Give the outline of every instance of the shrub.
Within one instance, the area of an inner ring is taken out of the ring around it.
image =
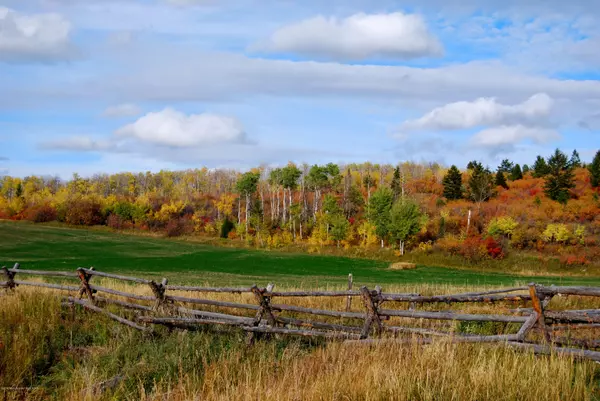
[[[114,214],[110,214],[107,219],[107,226],[114,229],[119,230],[123,229],[123,219],[119,216]]]
[[[502,244],[494,239],[493,237],[488,237],[484,242],[487,251],[487,255],[492,258],[495,259],[501,259],[505,256]]]
[[[571,238],[571,234],[568,228],[565,224],[549,224],[546,229],[542,234],[541,238],[546,242],[550,243],[554,242],[561,243],[565,243]]]
[[[438,240],[435,244],[435,248],[441,251],[451,255],[459,255],[461,248],[461,242],[455,236],[449,235],[443,238]]]
[[[89,226],[102,224],[104,220],[100,203],[89,199],[81,199],[77,200],[69,201],[66,206],[65,223],[72,225],[82,225]]]
[[[53,221],[57,220],[57,212],[55,208],[48,204],[45,204],[40,206],[29,209],[26,213],[26,219],[33,222],[37,223],[41,223]]]
[[[561,265],[562,264],[568,267],[573,266],[584,266],[588,264],[589,263],[586,258],[585,256],[567,255],[566,255],[560,258]]]
[[[183,218],[170,218],[166,225],[166,237],[176,237],[181,236],[190,232],[190,225],[188,220]]]
[[[467,261],[472,262],[477,262],[485,259],[488,254],[487,244],[478,237],[474,236],[468,238],[464,240],[460,248],[459,254],[464,257]]]
[[[505,236],[511,238],[515,231],[518,226],[518,223],[512,217],[508,216],[502,216],[491,220],[488,226],[488,234],[492,236]]]

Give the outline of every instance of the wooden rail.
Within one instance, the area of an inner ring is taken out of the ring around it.
[[[201,287],[169,284],[165,278],[159,283],[152,280],[101,272],[91,268],[78,268],[73,272],[24,270],[17,264],[12,268],[2,267],[5,281],[0,282],[0,287],[13,292],[20,286],[31,286],[69,292],[64,304],[78,305],[90,311],[101,313],[114,320],[138,330],[150,332],[155,325],[192,330],[208,326],[233,327],[248,332],[249,343],[257,336],[268,334],[319,337],[369,344],[385,341],[415,341],[400,335],[418,336],[423,344],[431,343],[433,337],[447,337],[450,341],[472,343],[501,342],[519,349],[531,350],[537,353],[557,352],[600,361],[600,352],[592,350],[600,348],[600,338],[572,339],[560,335],[563,330],[600,328],[600,309],[585,309],[565,311],[548,310],[548,304],[554,295],[600,297],[600,287],[563,287],[531,285],[480,292],[428,296],[404,293],[384,293],[380,287],[353,289],[351,275],[347,291],[275,291],[273,283],[265,287]],[[508,327],[517,332],[510,334],[479,336],[442,331],[398,323],[410,321],[418,325],[425,320],[439,320],[455,322],[495,322],[520,325]],[[516,303],[522,304],[518,309],[509,309],[506,314],[478,314],[444,310],[433,310],[441,304],[482,303]],[[300,297],[341,299],[340,310],[321,309],[273,302],[273,298],[295,298]],[[254,303],[226,301],[179,295],[172,292],[246,294],[254,298]],[[126,282],[131,291],[118,290],[90,283],[95,276]],[[17,275],[45,277],[79,280],[79,285],[51,282],[16,280]],[[355,297],[362,298],[362,311],[351,310],[351,300]],[[105,309],[106,304],[128,311],[124,317]],[[153,295],[144,295],[137,291],[140,285]],[[417,305],[430,304],[428,310],[417,310]],[[380,308],[383,302],[393,303],[394,307]],[[542,336],[530,336],[535,329]],[[326,320],[313,320],[309,316],[320,317]],[[531,343],[541,337],[541,343]]]

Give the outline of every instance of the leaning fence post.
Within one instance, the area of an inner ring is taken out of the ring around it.
[[[348,276],[348,291],[351,291],[353,287],[353,276],[351,272]],[[347,296],[346,305],[346,311],[348,312],[351,310],[352,296],[350,295]]]
[[[544,307],[539,297],[537,287],[535,283],[529,283],[529,291],[532,302],[532,304],[534,311],[537,315],[537,323],[543,334],[546,341],[550,342],[551,339],[545,323]]]
[[[89,284],[89,280],[90,280],[92,276],[84,271],[81,267],[77,269],[78,278],[79,276],[81,283],[81,287],[78,295],[80,300],[83,294],[87,294],[89,299],[92,304],[95,304],[95,300],[93,294],[93,292]],[[92,266],[90,269],[91,270],[95,269]]]
[[[266,292],[271,293],[274,287],[274,284],[270,283],[265,289],[261,290],[255,285],[251,286],[251,291],[254,295],[260,306],[251,325],[257,327],[264,316],[266,315],[267,320],[272,327],[275,327],[276,323],[276,319],[273,315],[272,310],[270,305],[271,297],[262,295]],[[247,337],[247,344],[250,345],[253,343],[255,338],[258,333],[252,332],[248,332]]]
[[[378,311],[378,300],[373,299],[373,296],[366,286],[362,286],[361,291],[362,295],[364,304],[367,310],[367,314],[363,328],[361,332],[360,338],[363,339],[368,338],[372,324],[375,323],[375,331],[377,335],[381,334],[383,328],[381,320]],[[377,287],[376,291],[379,295],[381,292],[381,288]]]
[[[8,289],[15,289],[17,285],[16,284],[14,280],[15,275],[17,274],[16,272],[12,272],[7,269],[6,266],[3,266],[2,269],[3,270],[7,280],[6,287]],[[20,266],[19,263],[15,263],[13,270],[18,270]]]
[[[152,280],[148,283],[156,299],[156,304],[155,302],[154,310],[158,309],[165,304],[166,300],[165,294],[166,288],[167,283],[168,285],[168,279],[163,277],[162,283],[158,284]]]

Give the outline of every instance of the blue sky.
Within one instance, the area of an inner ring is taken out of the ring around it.
[[[537,154],[548,155],[557,146],[570,153],[576,147],[584,160],[590,160],[600,145],[600,3],[583,0],[560,1],[474,0],[369,1],[363,0],[299,1],[277,0],[0,0],[0,169],[14,175],[57,174],[67,179],[74,171],[86,176],[94,173],[208,167],[247,168],[261,164],[275,165],[288,163],[434,161],[462,166],[473,158],[495,167],[504,157],[530,164]]]

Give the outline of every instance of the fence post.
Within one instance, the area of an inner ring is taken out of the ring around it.
[[[529,291],[534,311],[537,315],[537,323],[544,336],[544,338],[548,343],[551,340],[549,331],[548,331],[545,323],[544,306],[541,301],[538,294],[537,287],[534,283],[529,283]]]
[[[348,276],[348,291],[351,291],[353,287],[353,276],[351,272]],[[348,312],[351,310],[352,296],[348,295],[346,302],[346,311]]]
[[[154,306],[154,310],[158,310],[162,306],[164,305],[166,300],[165,297],[166,286],[168,283],[168,279],[163,277],[162,283],[158,284],[152,280],[149,284],[154,296],[156,297],[156,301]]]
[[[16,283],[14,282],[14,278],[17,273],[15,272],[11,272],[5,267],[7,266],[3,266],[2,269],[3,270],[7,280],[6,287],[8,289],[15,289],[16,287]],[[17,270],[20,266],[19,263],[15,263],[13,270]]]
[[[79,299],[82,299],[83,294],[87,294],[88,298],[91,303],[95,305],[95,301],[92,290],[90,287],[89,282],[93,276],[84,271],[81,267],[77,269],[78,278],[79,276],[81,283],[81,287],[78,294]],[[90,267],[90,271],[94,269],[94,267]]]
[[[372,324],[375,323],[375,331],[376,335],[381,334],[383,328],[381,320],[378,311],[378,300],[376,300],[366,286],[362,286],[361,291],[363,299],[364,304],[367,310],[367,314],[360,338],[363,339],[368,338]],[[375,291],[379,294],[381,293],[381,289],[378,285]]]
[[[275,285],[270,283],[265,289],[261,290],[255,285],[251,286],[251,290],[255,297],[260,307],[255,316],[252,326],[257,327],[262,319],[265,315],[269,323],[272,327],[275,327],[276,323],[275,317],[273,315],[272,310],[270,305],[271,297],[262,295],[265,292],[272,292]],[[248,332],[247,337],[247,344],[252,345],[258,333],[252,332]]]

